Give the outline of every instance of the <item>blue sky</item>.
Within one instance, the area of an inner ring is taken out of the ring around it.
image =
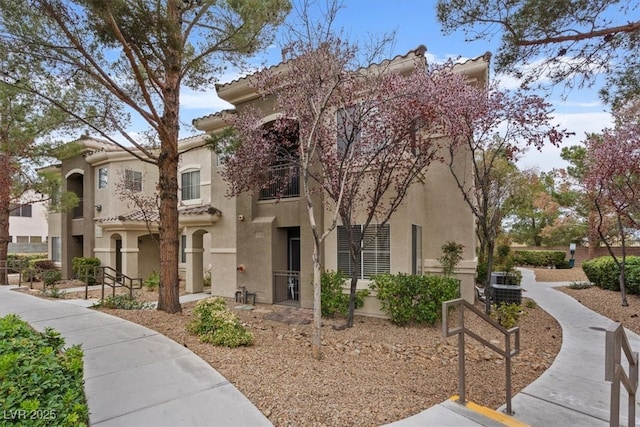
[[[427,46],[427,60],[439,62],[452,57],[474,58],[488,51],[496,53],[500,37],[485,41],[465,42],[462,31],[445,37],[442,33],[435,13],[435,0],[344,0],[345,7],[339,13],[335,28],[343,28],[346,34],[357,39],[365,38],[369,35],[377,35],[396,31],[396,42],[390,55],[404,54],[422,44]],[[553,105],[555,119],[560,126],[577,135],[565,141],[564,146],[578,144],[584,137],[585,132],[597,132],[610,124],[610,116],[605,105],[601,103],[597,95],[597,88],[571,91],[564,101],[562,97],[563,88],[559,87],[553,90],[546,100]],[[193,118],[204,116],[229,106],[215,96],[215,90],[211,89],[205,93],[185,91],[182,95],[182,112],[181,117],[184,123],[190,123]],[[520,168],[536,168],[546,171],[556,167],[563,167],[567,164],[559,158],[560,148],[546,147],[540,153],[532,149],[519,163]],[[280,60],[280,48],[276,45],[259,57],[271,66]],[[512,79],[497,75],[491,70],[491,76],[501,80],[506,87],[513,87],[518,84]],[[221,77],[222,82],[234,79],[238,75],[231,74]],[[181,137],[193,134],[195,130],[184,128]]]

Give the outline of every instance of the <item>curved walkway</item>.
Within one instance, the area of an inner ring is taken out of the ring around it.
[[[53,326],[65,339],[66,345],[81,344],[84,351],[84,370],[85,388],[90,414],[90,425],[99,427],[119,426],[271,426],[270,422],[254,405],[220,374],[187,348],[147,328],[95,310],[89,310],[65,300],[55,301],[38,298],[10,290],[10,286],[0,286],[0,317],[13,312],[38,330]]]
[[[267,426],[272,424],[255,406],[221,375],[188,349],[154,331],[116,317],[68,303],[64,300],[56,301],[42,299],[11,291],[8,286],[0,286],[0,317],[14,312],[40,331],[46,326],[55,327],[65,338],[67,345],[82,344],[85,354],[85,386],[90,412],[90,424],[95,426]],[[586,308],[569,296],[553,289],[568,283],[536,283],[532,270],[522,270],[525,294],[556,319],[562,327],[563,339],[561,350],[550,368],[513,398],[514,418],[532,426],[608,426],[609,412],[610,384],[604,380],[604,359],[605,331],[613,321]],[[454,402],[447,401],[391,425],[398,426],[486,426],[503,425],[493,420],[484,418]],[[626,394],[621,391],[621,424],[627,425]],[[627,331],[632,347],[640,350],[640,336]],[[636,424],[640,425],[640,418],[636,417]]]
[[[514,396],[512,403],[515,419],[532,426],[538,427],[579,426],[584,427],[609,426],[610,383],[604,380],[605,340],[605,330],[612,324],[611,320],[583,306],[573,298],[552,288],[569,285],[568,282],[545,283],[536,281],[533,271],[522,268],[524,296],[532,299],[543,309],[556,319],[562,328],[563,338],[561,349],[553,363],[539,378]],[[443,426],[485,426],[502,425],[492,420],[481,416],[454,402],[446,401],[409,418],[393,423],[393,427],[404,427],[434,425]],[[628,396],[622,386],[620,421],[621,425],[627,425],[627,406]],[[640,336],[627,331],[630,344],[635,351],[640,350]],[[636,425],[640,425],[640,418],[636,414]]]

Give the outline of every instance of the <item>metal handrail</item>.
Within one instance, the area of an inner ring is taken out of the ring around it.
[[[633,352],[624,329],[620,323],[615,322],[606,330],[605,367],[605,380],[612,382],[611,387],[610,414],[610,426],[619,426],[620,410],[620,382],[624,385],[629,396],[628,403],[628,426],[631,427],[635,426],[635,410],[636,394],[638,386],[638,352]],[[621,362],[621,356],[623,350],[629,365],[629,374],[627,375]]]
[[[442,314],[443,336],[448,337],[458,334],[459,384],[459,401],[462,405],[466,403],[465,382],[465,352],[464,335],[468,335],[491,349],[505,358],[506,382],[506,413],[513,416],[511,401],[512,397],[511,382],[511,358],[520,352],[520,331],[518,326],[508,329],[503,327],[473,305],[461,298],[456,300],[444,301],[442,307]],[[464,318],[465,309],[470,310],[504,335],[505,341],[503,350],[465,327]],[[457,309],[458,318],[457,320],[458,326],[454,328],[449,328],[448,312],[451,307]],[[514,347],[511,346],[511,337],[514,336]]]
[[[94,268],[94,276],[96,281],[101,283],[101,300],[104,300],[105,285],[112,288],[112,295],[115,296],[115,289],[118,287],[123,287],[129,290],[129,296],[133,298],[133,289],[142,289],[142,278],[131,278],[119,272],[113,268],[108,266],[98,266]],[[87,280],[85,287],[85,299],[87,299],[88,289],[89,285]]]

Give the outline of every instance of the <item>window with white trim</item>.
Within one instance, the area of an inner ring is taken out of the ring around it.
[[[51,237],[51,257],[52,261],[57,262],[61,262],[61,238],[59,237]]]
[[[107,188],[108,184],[108,169],[105,167],[103,167],[98,169],[98,189],[103,189]]]
[[[181,200],[191,200],[200,199],[200,170],[190,170],[192,171],[183,172],[181,175]]]
[[[180,252],[181,259],[180,263],[186,263],[187,261],[186,250],[187,240],[187,236],[185,235],[181,235],[181,245],[180,249],[181,253]]]
[[[355,264],[351,261],[350,250],[347,228],[343,226],[337,226],[338,248],[338,270],[342,271],[345,275],[350,276],[355,270],[359,279],[369,279],[376,275],[390,272],[390,230],[389,223],[381,226],[372,224],[368,226],[364,233],[360,254]],[[351,229],[354,241],[359,241],[362,234],[362,225],[354,225]]]
[[[32,217],[32,205],[30,204],[27,204],[16,207],[10,211],[10,216],[19,217]]]
[[[349,146],[358,142],[361,136],[361,130],[356,126],[355,121],[356,107],[342,108],[336,112],[337,144],[338,155],[343,156]]]
[[[142,172],[132,170],[128,169],[125,169],[125,180],[124,185],[125,189],[138,192],[142,191]]]

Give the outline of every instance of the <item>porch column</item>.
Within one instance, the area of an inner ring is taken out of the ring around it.
[[[187,293],[199,293],[203,291],[203,255],[204,251],[202,234],[198,232],[194,233],[187,232],[187,242],[185,250],[186,258],[186,283],[185,285]]]
[[[130,233],[125,233],[122,237],[122,247],[121,251],[122,257],[122,273],[131,278],[139,278],[138,263],[139,252],[138,243],[138,236]]]

